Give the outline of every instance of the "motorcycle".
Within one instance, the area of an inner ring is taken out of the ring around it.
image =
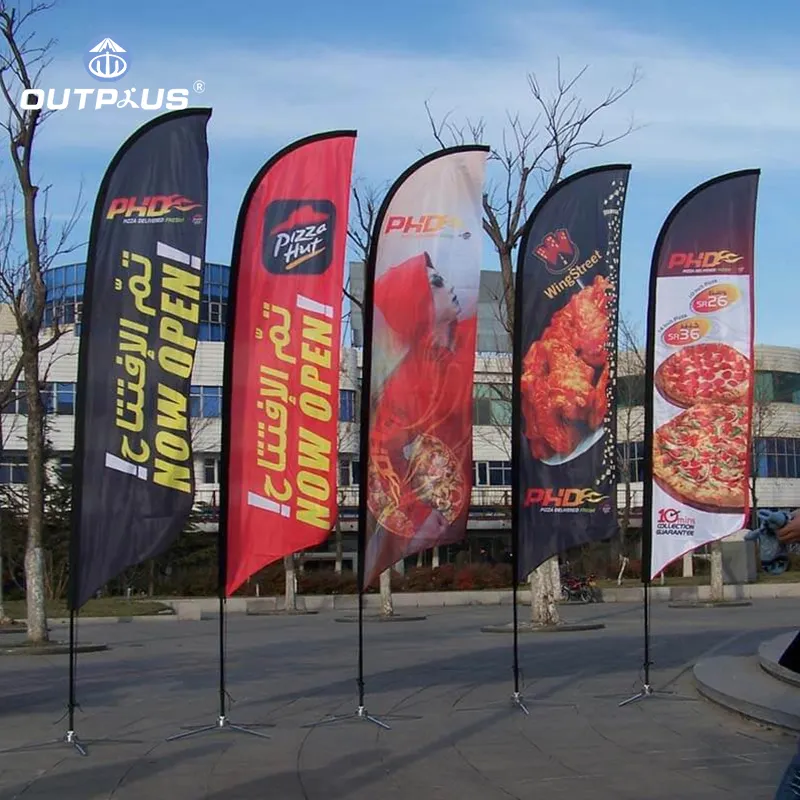
[[[561,598],[563,602],[578,601],[585,603],[597,602],[597,585],[595,576],[591,575],[584,579],[575,576],[567,575],[562,578],[561,591]]]

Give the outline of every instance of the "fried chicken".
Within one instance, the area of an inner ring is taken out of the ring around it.
[[[607,391],[609,376],[607,351],[608,341],[608,311],[610,282],[599,275],[591,285],[576,293],[563,308],[556,312],[539,340],[533,343],[524,357],[521,390],[525,432],[534,458],[540,459],[571,453],[589,431],[596,430],[602,423],[608,409]]]

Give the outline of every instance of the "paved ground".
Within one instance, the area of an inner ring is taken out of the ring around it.
[[[311,729],[301,726],[355,708],[356,625],[334,622],[334,613],[293,617],[228,617],[229,687],[236,701],[230,716],[234,722],[271,722],[270,741],[224,731],[169,744],[163,739],[188,724],[215,721],[217,622],[83,623],[80,640],[112,644],[111,651],[81,656],[77,696],[83,707],[76,726],[83,739],[110,737],[122,742],[98,741],[84,760],[62,745],[0,755],[0,798],[78,800],[163,798],[167,800],[249,800],[255,798],[326,800],[458,800],[604,798],[617,800],[772,799],[776,783],[796,744],[793,737],[740,720],[700,699],[691,687],[690,666],[709,653],[751,654],[759,642],[798,625],[797,600],[759,601],[748,609],[676,610],[657,603],[653,610],[653,683],[679,693],[619,709],[617,703],[637,689],[641,659],[641,609],[636,605],[571,607],[563,614],[571,621],[598,619],[608,626],[599,632],[521,636],[521,654],[530,718],[509,707],[511,636],[479,632],[482,625],[507,621],[509,608],[429,610],[425,622],[365,625],[367,706],[393,726],[390,732],[355,720]],[[67,698],[67,657],[0,657],[0,748],[43,741],[62,735],[65,723],[54,724]]]

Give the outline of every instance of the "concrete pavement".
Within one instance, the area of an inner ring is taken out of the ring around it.
[[[390,732],[360,721],[310,728],[302,726],[355,708],[356,626],[335,624],[333,613],[290,617],[229,615],[228,622],[228,687],[236,701],[229,715],[234,722],[270,722],[268,742],[228,731],[171,743],[163,741],[183,725],[215,722],[217,703],[217,624],[209,620],[172,625],[97,623],[80,627],[81,641],[109,642],[111,650],[79,657],[77,731],[82,738],[119,739],[90,745],[90,757],[82,759],[64,745],[0,755],[0,798],[87,800],[162,797],[170,800],[274,798],[278,800],[492,800],[502,798],[644,800],[711,799],[771,800],[777,780],[796,746],[796,737],[747,722],[700,698],[694,689],[690,669],[701,656],[752,654],[762,641],[798,626],[797,600],[757,600],[747,608],[679,610],[653,604],[653,684],[678,692],[620,709],[617,703],[638,689],[642,656],[641,607],[625,604],[562,608],[566,620],[604,622],[605,630],[520,638],[521,660],[530,718],[511,708],[511,637],[480,633],[481,626],[509,621],[509,607],[430,609],[425,621],[365,628],[367,707],[392,725]],[[56,724],[67,698],[67,657],[0,657],[0,748],[43,741],[63,734],[64,722]]]

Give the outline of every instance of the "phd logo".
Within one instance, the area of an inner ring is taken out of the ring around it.
[[[120,80],[128,70],[130,64],[123,54],[127,51],[110,38],[104,38],[100,43],[91,48],[85,57],[85,66],[90,75],[98,80],[106,82],[112,82]]]
[[[23,110],[39,110],[58,111],[70,108],[81,111],[108,108],[131,108],[151,111],[182,110],[189,106],[190,90],[186,88],[141,88],[134,87],[121,89],[114,88],[44,89],[39,88],[26,90],[21,93],[20,105]],[[118,82],[129,73],[131,60],[129,52],[115,40],[106,37],[89,49],[84,56],[84,64],[89,75],[96,81],[105,84]],[[200,94],[205,91],[205,82],[198,80],[192,84],[193,93]]]

